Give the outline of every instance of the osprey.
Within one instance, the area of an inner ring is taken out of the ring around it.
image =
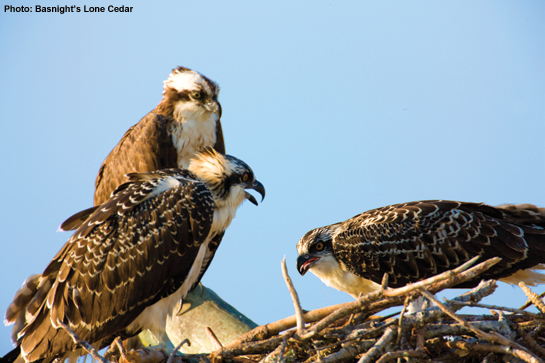
[[[125,174],[136,172],[145,172],[168,168],[187,168],[191,159],[197,151],[204,147],[212,147],[217,151],[225,155],[225,149],[220,119],[222,110],[218,98],[220,88],[218,84],[205,76],[188,68],[180,67],[175,68],[164,83],[163,98],[156,108],[146,115],[135,125],[130,128],[106,158],[99,170],[95,184],[94,206],[105,202],[116,188],[125,181]]]
[[[345,221],[309,231],[297,244],[298,253],[297,268],[302,276],[309,270],[317,276],[327,285],[348,293],[354,297],[379,289],[384,273],[389,273],[389,287],[400,287],[418,280],[427,278],[458,266],[479,255],[483,261],[496,256],[503,258],[500,262],[477,278],[456,287],[474,287],[483,279],[496,279],[513,284],[522,281],[531,285],[545,282],[545,276],[532,270],[545,268],[545,208],[538,208],[530,204],[491,206],[480,203],[469,203],[441,200],[431,200],[397,204],[367,211]]]
[[[12,338],[18,347],[4,358],[13,361],[18,354],[28,362],[59,357],[65,358],[77,348],[68,334],[60,327],[59,322],[65,323],[83,340],[101,347],[107,345],[117,336],[132,336],[144,329],[162,332],[167,315],[175,314],[174,306],[197,285],[208,267],[239,205],[246,199],[257,205],[255,198],[245,190],[249,188],[258,191],[264,199],[265,190],[248,165],[234,157],[221,154],[208,147],[192,159],[187,170],[167,169],[145,173],[130,173],[128,182],[119,186],[110,199],[91,213],[41,274],[29,277],[15,296],[6,313],[6,322],[14,325]]]

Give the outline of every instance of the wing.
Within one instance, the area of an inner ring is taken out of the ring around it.
[[[380,284],[384,273],[390,273],[389,286],[396,287],[425,278],[456,267],[477,255],[482,256],[482,260],[497,256],[502,258],[501,262],[479,277],[479,281],[470,281],[458,287],[473,287],[482,279],[497,279],[508,276],[521,269],[533,267],[545,259],[545,234],[543,219],[539,224],[524,224],[507,208],[499,209],[482,204],[447,201],[423,201],[394,205],[369,211],[346,221],[341,232],[335,236],[333,244],[336,257],[349,271]]]
[[[147,307],[180,287],[188,273],[199,248],[209,233],[213,216],[213,199],[208,189],[202,183],[180,175],[189,176],[189,172],[179,170],[150,173],[145,175],[157,175],[155,179],[134,181],[121,186],[111,200],[96,209],[61,250],[41,275],[30,279],[31,285],[27,290],[34,292],[24,309],[11,309],[20,313],[5,317],[10,321],[16,321],[17,331],[23,354],[31,361],[45,357],[58,355],[75,348],[71,338],[58,326],[57,321],[66,322],[79,337],[93,344],[120,333]],[[138,173],[131,177],[138,179]]]
[[[164,116],[150,112],[135,125],[128,130],[120,141],[105,159],[99,170],[95,184],[94,204],[99,205],[107,201],[114,190],[125,181],[125,174],[136,172],[147,172],[161,169],[178,167],[177,162],[177,154],[168,130],[170,119]]]

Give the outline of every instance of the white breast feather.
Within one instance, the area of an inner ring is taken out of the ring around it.
[[[376,290],[380,288],[380,285],[370,280],[358,276],[348,271],[343,271],[335,258],[331,254],[320,258],[309,270],[327,285],[341,291],[347,292],[355,298],[359,297],[360,293],[365,294]]]
[[[187,168],[190,160],[201,147],[213,147],[216,142],[216,124],[218,119],[218,115],[210,112],[204,111],[194,103],[181,103],[176,106],[174,113],[174,117],[178,122],[173,124],[171,131],[173,144],[176,148],[178,155],[178,168]]]
[[[214,213],[213,221],[212,225],[211,230],[218,233],[225,231],[230,224],[232,220],[235,216],[237,210],[240,205],[245,199],[245,189],[241,186],[236,186],[231,189],[230,194],[226,200],[216,201],[216,207]]]

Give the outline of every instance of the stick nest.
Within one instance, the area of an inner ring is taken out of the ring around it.
[[[540,296],[535,295],[523,282],[519,285],[525,292],[530,301],[519,309],[478,304],[481,299],[492,294],[497,286],[494,280],[484,281],[472,290],[454,299],[442,302],[437,301],[433,294],[473,278],[493,266],[500,259],[492,259],[470,268],[475,263],[475,259],[456,269],[428,279],[396,289],[387,288],[387,276],[383,282],[382,289],[363,296],[353,302],[328,307],[303,313],[300,308],[297,296],[283,263],[283,273],[294,303],[296,315],[258,327],[224,346],[215,339],[219,349],[210,354],[176,356],[146,349],[132,350],[127,353],[119,343],[112,344],[103,361],[126,363],[156,363],[169,361],[169,363],[195,362],[208,363],[231,362],[243,363],[318,362],[425,362],[545,362],[545,309]],[[465,305],[490,309],[490,315],[464,315],[455,313]],[[423,300],[425,308],[410,315],[407,311],[408,303],[419,298]],[[385,317],[383,309],[399,306],[399,312]],[[523,310],[534,304],[541,312],[536,314]]]

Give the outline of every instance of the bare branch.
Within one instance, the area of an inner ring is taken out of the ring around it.
[[[384,363],[390,360],[401,358],[419,358],[423,359],[427,356],[426,355],[423,350],[406,350],[402,351],[398,351],[385,353],[376,363]]]
[[[297,333],[302,334],[304,330],[305,324],[302,308],[301,307],[299,298],[292,281],[288,273],[287,267],[285,261],[285,256],[281,263],[283,276],[292,298],[295,310],[295,314],[297,326]]]
[[[183,345],[187,343],[189,347],[191,344],[189,340],[188,339],[184,339],[171,353],[168,358],[167,363],[173,363],[174,359],[175,359],[176,355]]]
[[[380,338],[372,348],[368,350],[368,352],[363,355],[357,363],[367,363],[371,362],[378,353],[383,350],[385,346],[393,340],[395,336],[395,330],[389,327],[386,330],[382,337]]]
[[[524,282],[519,282],[519,286],[525,293],[529,300],[530,301],[536,306],[541,313],[545,313],[545,305],[539,296],[533,292],[531,290]]]
[[[214,347],[215,350],[223,348],[223,346],[209,326],[204,329],[208,337],[212,343]]]
[[[527,301],[527,302],[517,309],[523,310],[527,308],[533,304],[531,301]],[[545,292],[542,293],[537,296],[541,299],[544,297],[545,297]]]
[[[528,311],[514,308],[502,307],[502,306],[483,304],[477,303],[470,301],[465,302],[452,300],[451,299],[450,303],[458,305],[468,306],[475,307],[484,308],[492,310],[496,310],[512,312],[520,314],[522,314],[530,316],[537,318],[544,317],[537,314],[529,312]]]
[[[97,350],[90,344],[82,340],[65,324],[61,321],[57,319],[57,322],[70,336],[74,342],[76,344],[83,348],[83,349],[95,359],[103,363],[109,363],[109,361],[107,360],[99,354]]]

